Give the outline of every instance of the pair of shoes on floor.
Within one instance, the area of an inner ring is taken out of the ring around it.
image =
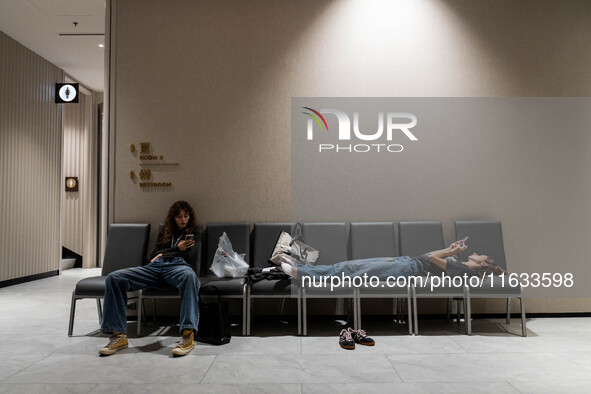
[[[362,345],[367,346],[375,346],[375,341],[371,338],[367,336],[365,331],[360,329],[359,330],[355,330],[350,327],[342,330],[339,336],[339,345],[343,348],[349,350],[355,349],[355,343]]]
[[[112,355],[118,351],[128,347],[127,335],[123,333],[114,332],[110,338],[107,345],[99,350],[99,354],[105,356]],[[194,330],[188,329],[183,331],[181,339],[177,345],[172,351],[171,353],[176,356],[183,356],[189,353],[195,347],[194,338]]]

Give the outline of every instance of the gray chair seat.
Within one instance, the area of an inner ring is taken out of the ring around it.
[[[201,283],[200,294],[205,295],[220,295],[225,298],[238,298],[242,300],[242,334],[247,336],[248,317],[247,319],[248,297],[248,286],[245,278],[218,278],[210,273],[210,268],[219,243],[219,239],[222,235],[224,231],[230,240],[233,250],[239,254],[244,254],[245,261],[250,265],[250,224],[247,222],[240,222],[236,223],[208,223],[205,233],[205,263],[199,279]]]
[[[417,296],[426,298],[430,296],[437,297],[464,297],[465,284],[463,280],[460,286],[446,284],[442,286],[440,278],[435,280],[431,277],[424,276],[416,280],[413,283],[414,290]]]
[[[298,335],[301,334],[301,300],[299,297],[298,286],[289,279],[273,279],[259,281],[250,284],[249,291],[247,313],[248,317],[247,326],[247,335],[250,335],[251,322],[253,318],[253,301],[257,299],[268,298],[281,300],[280,313],[283,314],[285,302],[285,298],[298,296],[297,300],[298,304],[297,310],[298,316]],[[293,231],[294,223],[284,222],[259,222],[254,224],[252,237],[253,253],[252,267],[257,268],[266,268],[270,266],[269,259],[273,251],[278,238],[282,230],[292,235]]]
[[[469,255],[473,252],[491,257],[502,269],[507,270],[507,266],[502,233],[502,226],[500,221],[456,221],[456,238],[460,239],[469,236],[468,249],[459,255],[464,259],[467,259]],[[515,298],[519,300],[521,310],[522,336],[527,336],[523,290],[520,285],[512,286],[508,283],[508,279],[506,276],[504,286],[500,277],[494,277],[491,288],[490,283],[490,279],[487,275],[488,285],[486,282],[481,286],[468,288],[469,292],[469,298],[507,298],[506,315],[506,321],[509,325],[511,314],[511,298]]]
[[[208,276],[200,277],[199,280],[201,282],[200,293],[202,295],[217,295],[228,296],[233,295],[238,296],[242,296],[246,282],[246,278],[221,278],[211,275],[213,276]]]
[[[102,297],[104,296],[106,276],[98,276],[94,277],[91,277],[80,280],[76,285],[74,291],[74,295],[79,297],[83,296],[92,297]]]
[[[250,292],[251,296],[266,296],[270,297],[277,296],[283,296],[288,297],[294,292],[293,294],[297,294],[297,285],[290,279],[274,279],[272,280],[262,280],[258,282],[253,283],[250,287]]]
[[[399,222],[400,255],[405,256],[418,256],[433,251],[439,250],[445,248],[443,236],[442,224],[438,221],[414,221],[412,222]],[[448,302],[448,319],[450,314],[451,298],[456,297],[463,300],[464,310],[465,316],[469,316],[469,302],[467,302],[467,289],[465,286],[461,287],[442,285],[431,288],[431,283],[433,283],[433,277],[425,281],[418,280],[414,282],[412,287],[413,317],[413,325],[415,334],[418,334],[418,319],[417,298],[447,298]],[[465,329],[467,334],[471,333],[470,320],[465,318]]]
[[[359,295],[366,296],[372,295],[381,296],[378,298],[397,297],[405,297],[408,293],[408,286],[402,287],[396,286],[391,288],[386,281],[380,281],[377,287],[369,286],[362,286],[358,288]],[[371,298],[370,296],[365,298]]]
[[[353,222],[350,226],[350,237],[351,257],[353,260],[379,257],[392,257],[396,256],[396,251],[393,222]],[[411,304],[410,299],[411,292],[409,286],[399,287],[390,287],[386,281],[380,281],[375,288],[369,283],[357,289],[356,306],[357,304],[357,329],[361,328],[361,298],[378,298],[397,299],[396,312],[398,321],[403,321],[403,301],[406,300],[407,304],[409,334],[412,334]]]
[[[316,265],[329,265],[348,260],[346,226],[343,222],[337,223],[302,223],[303,239],[311,246],[320,249],[320,256]],[[307,300],[310,298],[348,298],[352,300],[353,308],[353,327],[357,327],[357,311],[356,292],[354,288],[345,286],[332,291],[328,290],[316,289],[312,287],[302,288],[302,332],[304,336],[307,335]]]
[[[105,250],[101,274],[101,276],[86,278],[79,281],[76,285],[72,293],[69,324],[68,331],[68,335],[71,336],[73,332],[76,304],[79,299],[92,298],[96,300],[99,322],[102,323],[102,311],[101,300],[104,296],[106,279],[107,275],[117,270],[132,267],[141,266],[146,259],[150,228],[150,224],[110,224],[108,232],[108,237]]]
[[[338,296],[349,297],[355,297],[355,286],[347,284],[332,287],[329,280],[324,287],[306,286],[302,286],[302,288],[305,292],[308,297],[320,298],[324,295],[329,298],[333,298]]]
[[[522,289],[520,285],[512,286],[508,283],[508,279],[506,276],[504,280],[498,276],[493,276],[492,279],[487,276],[486,280],[483,281],[482,285],[476,286],[469,286],[470,296],[472,298],[485,298],[498,296],[503,298],[512,296],[517,297],[521,297],[522,293]]]

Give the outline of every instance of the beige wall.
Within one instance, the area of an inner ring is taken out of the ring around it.
[[[54,103],[55,83],[63,81],[63,72],[0,31],[0,248],[2,255],[0,266],[0,282],[17,278],[58,271],[61,254],[60,239],[60,193],[63,187],[61,168],[62,130],[62,107]]]
[[[591,3],[587,1],[512,0],[312,1],[204,1],[112,0],[110,116],[113,136],[111,213],[114,222],[147,221],[156,226],[173,200],[186,199],[194,205],[202,221],[275,221],[291,219],[290,97],[327,96],[443,97],[590,96],[591,82],[589,50]],[[181,165],[152,168],[154,182],[171,181],[171,190],[143,190],[129,178],[129,171],[140,172],[140,160],[129,151],[129,145],[151,141],[153,152]],[[565,223],[557,241],[569,258],[586,255],[585,242],[573,242],[571,232],[579,241],[590,235],[589,212],[580,206],[589,191],[578,190],[577,204],[561,206],[566,217],[579,217],[586,226],[572,229]],[[552,303],[534,298],[528,301],[528,312],[591,311],[591,299]],[[507,244],[508,259],[522,257],[515,251],[530,250],[536,258],[521,264],[523,271],[535,272],[539,239],[529,232],[520,244]],[[404,219],[423,218],[419,207],[407,206]],[[499,201],[495,212],[510,212],[511,199]],[[564,198],[565,191],[557,187],[549,198],[557,202]],[[505,226],[505,234],[515,241],[522,235]],[[572,143],[581,146],[590,142],[581,134]],[[569,152],[559,151],[555,160],[569,160]],[[445,221],[447,239],[453,224]],[[494,306],[483,306],[483,310],[496,311]],[[544,208],[532,214],[544,216]],[[525,187],[520,193],[532,193]]]

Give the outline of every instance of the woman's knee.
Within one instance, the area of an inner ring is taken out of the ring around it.
[[[199,279],[193,269],[189,268],[188,268],[182,272],[181,277],[181,281],[186,284],[190,284],[199,287],[200,285]]]

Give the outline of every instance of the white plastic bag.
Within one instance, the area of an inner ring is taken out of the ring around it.
[[[231,242],[225,232],[220,237],[218,245],[210,270],[218,277],[231,277],[233,278],[245,276],[249,267],[242,255],[237,254],[232,248]]]

